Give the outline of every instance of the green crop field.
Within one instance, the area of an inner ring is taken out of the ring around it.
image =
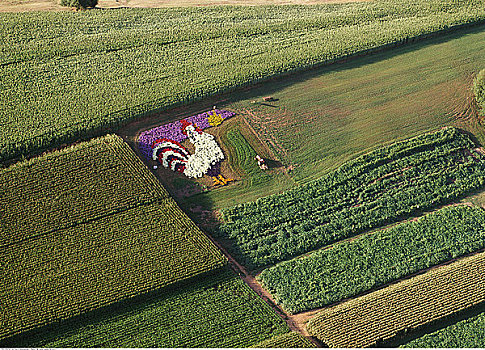
[[[391,228],[359,237],[352,241],[338,243],[326,249],[315,252],[306,257],[290,260],[264,270],[258,277],[266,289],[271,292],[274,298],[285,310],[294,313],[322,307],[372,289],[433,266],[481,249],[485,249],[485,211],[480,208],[458,206],[448,207],[422,217],[416,221],[403,223]]]
[[[359,348],[376,346],[381,342],[422,327],[426,325],[485,302],[485,276],[483,272],[485,265],[485,253],[480,253],[459,260],[448,265],[443,266],[366,295],[345,302],[323,310],[308,322],[307,329],[311,335],[316,337],[330,347],[337,348]]]
[[[481,313],[481,314],[459,322],[440,330],[425,335],[408,343],[400,347],[423,348],[485,348],[485,313]]]
[[[239,278],[226,269],[215,275],[183,288],[157,296],[138,304],[129,304],[107,316],[100,315],[98,319],[64,325],[49,332],[35,335],[16,343],[16,346],[29,347],[61,347],[148,348],[207,347],[216,348],[248,347],[261,341],[288,332],[289,328],[283,320]]]
[[[446,128],[434,133],[427,134],[381,148],[344,164],[340,168],[316,181],[295,188],[284,193],[261,198],[256,201],[236,206],[223,211],[224,223],[220,225],[219,236],[232,240],[229,250],[247,266],[254,268],[272,264],[357,234],[395,221],[402,218],[450,201],[479,188],[485,183],[485,158],[481,153],[473,151],[474,145],[470,138],[454,128]]]
[[[121,9],[113,11],[4,13],[0,13],[0,74],[3,78],[0,83],[0,161],[32,153],[83,137],[102,133],[124,122],[154,111],[278,75],[386,45],[407,41],[421,35],[485,19],[485,11],[480,0],[378,0],[370,2],[318,6],[222,7],[174,9]]]
[[[0,321],[0,339],[56,321],[68,318],[205,272],[224,265],[226,258],[181,210],[133,152],[118,136],[109,135],[98,139],[11,166],[0,171],[0,254],[1,258],[0,291],[0,303],[2,307],[2,317]]]

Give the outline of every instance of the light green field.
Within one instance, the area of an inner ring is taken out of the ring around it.
[[[485,28],[481,26],[468,30],[370,56],[356,59],[264,84],[251,90],[231,95],[228,104],[222,107],[236,110],[247,118],[264,141],[273,150],[286,166],[295,166],[289,173],[291,179],[272,182],[272,186],[264,183],[245,186],[244,201],[235,195],[232,187],[218,189],[195,197],[191,200],[205,200],[216,208],[226,207],[280,191],[293,185],[292,179],[298,183],[304,183],[320,177],[348,160],[384,144],[414,136],[424,132],[451,125],[470,131],[482,143],[485,139],[485,132],[474,116],[471,103],[473,77],[481,69],[485,55]],[[277,101],[261,104],[263,96],[273,96]]]

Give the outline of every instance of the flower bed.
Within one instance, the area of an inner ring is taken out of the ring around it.
[[[152,143],[158,139],[169,139],[180,143],[187,139],[187,135],[182,132],[183,124],[186,122],[196,125],[198,129],[202,130],[210,127],[219,125],[224,120],[235,115],[235,113],[230,111],[216,109],[193,116],[188,117],[182,120],[162,125],[143,132],[141,134],[138,138],[139,148],[143,155],[148,159],[152,159]]]

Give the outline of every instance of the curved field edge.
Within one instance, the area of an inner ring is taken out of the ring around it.
[[[108,135],[102,138],[12,166],[0,171],[1,204],[4,209],[0,214],[0,250],[2,273],[0,277],[0,300],[2,307],[0,338],[4,338],[101,307],[186,279],[224,265],[227,260],[217,248],[183,212],[119,136]]]
[[[401,346],[401,348],[481,348],[485,347],[485,312],[478,315],[458,322],[445,328],[439,330],[425,335]]]
[[[339,348],[376,346],[396,337],[401,333],[416,330],[426,325],[485,302],[484,281],[485,253],[479,253],[472,256],[461,259],[447,265],[432,269],[425,273],[382,289],[324,310],[308,322],[307,327],[308,332],[329,346]]]
[[[326,249],[315,252],[308,256],[284,262],[263,271],[258,277],[262,284],[285,310],[294,313],[323,307],[374,289],[429,268],[477,251],[485,249],[485,213],[484,209],[465,206],[450,206],[426,215],[415,221],[406,222],[381,231],[364,235],[347,242],[340,242]]]
[[[53,329],[30,335],[9,344],[26,347],[90,347],[129,348],[203,348],[207,347],[216,348],[248,347],[269,338],[287,333],[289,329],[285,322],[255,293],[237,276],[226,266],[212,275],[194,279],[190,284],[180,286],[176,289],[160,292],[155,295],[133,302],[126,303],[122,306],[104,313],[100,313],[78,320],[59,324]]]
[[[485,172],[483,155],[474,149],[475,145],[468,136],[450,127],[383,147],[345,163],[341,167],[317,180],[282,193],[269,196],[222,211],[224,221],[214,235],[231,240],[230,253],[251,269],[267,266],[308,252],[338,241],[399,220],[449,202],[483,186]]]
[[[306,7],[222,8],[174,10],[143,9],[139,10],[91,11],[82,14],[64,13],[3,14],[1,33],[6,50],[0,55],[2,80],[0,106],[2,124],[0,161],[33,153],[81,138],[97,135],[135,118],[181,103],[185,103],[275,76],[391,45],[404,42],[425,35],[485,19],[485,13],[478,0],[453,2],[433,1],[414,2],[382,0],[366,3]],[[32,33],[31,27],[40,29]]]

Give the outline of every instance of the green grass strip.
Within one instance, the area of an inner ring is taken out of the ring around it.
[[[115,348],[203,348],[207,347],[218,348],[246,347],[272,337],[287,333],[289,329],[285,322],[233,272],[228,269],[220,273],[183,288],[157,296],[140,303],[126,303],[121,309],[115,310],[106,315],[100,315],[77,322],[63,324],[51,331],[29,336],[28,338],[11,345],[26,347],[70,347],[79,348],[92,347]]]
[[[485,348],[485,313],[480,314],[470,318],[429,334],[425,335],[406,344],[400,347],[409,348]]]
[[[339,243],[327,249],[317,251],[306,257],[294,259],[264,270],[258,277],[264,287],[268,289],[276,300],[284,309],[294,313],[324,306],[372,289],[419,271],[474,251],[485,248],[485,211],[480,208],[464,206],[454,206],[445,208],[425,216],[414,222],[408,222],[374,233],[359,237],[352,241]]]

